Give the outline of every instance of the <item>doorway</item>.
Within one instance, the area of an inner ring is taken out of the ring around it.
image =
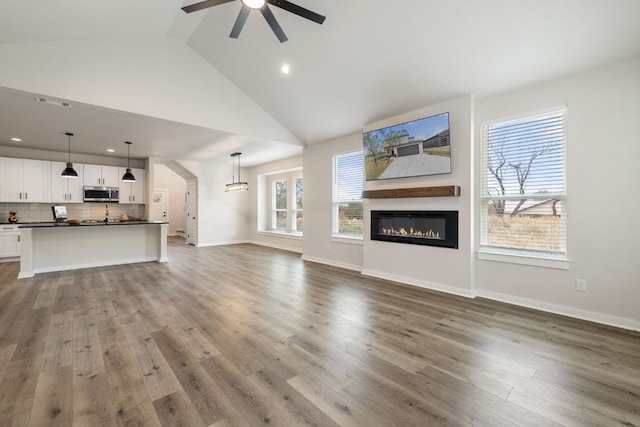
[[[152,211],[152,218],[157,221],[162,221],[169,222],[168,211],[168,190],[164,189],[155,189],[153,194]]]
[[[197,200],[196,183],[193,181],[187,183],[187,238],[186,243],[192,245],[197,246]]]

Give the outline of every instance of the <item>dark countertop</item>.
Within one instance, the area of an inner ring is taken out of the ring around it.
[[[89,226],[93,227],[100,226],[115,226],[138,225],[149,225],[168,224],[168,222],[158,221],[142,221],[111,221],[107,223],[103,221],[89,221],[76,223],[72,224],[66,223],[44,222],[32,223],[18,223],[18,228],[37,228],[60,227],[85,227]]]

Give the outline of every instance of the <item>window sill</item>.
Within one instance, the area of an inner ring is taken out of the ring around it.
[[[297,233],[291,233],[283,231],[279,231],[273,230],[275,231],[258,231],[257,234],[262,235],[276,237],[292,239],[297,240],[302,240],[303,238],[303,233],[295,232]]]
[[[477,259],[483,260],[540,267],[565,270],[569,270],[571,261],[565,257],[561,256],[554,257],[553,255],[544,255],[531,252],[526,252],[503,250],[492,248],[482,248],[477,253]]]
[[[363,244],[363,240],[362,236],[356,236],[338,235],[334,234],[335,235],[332,235],[330,241],[334,242],[357,245],[361,245]]]

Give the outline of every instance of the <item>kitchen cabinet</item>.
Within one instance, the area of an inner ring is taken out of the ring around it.
[[[45,161],[27,159],[9,158],[0,158],[0,202],[18,202],[41,203],[49,203],[51,200],[50,178],[51,162]]]
[[[97,165],[85,164],[83,171],[84,177],[83,181],[85,186],[95,186],[116,187],[120,186],[118,171],[118,168],[114,166]]]
[[[124,182],[119,183],[120,192],[119,194],[120,204],[145,204],[145,170],[133,168],[131,170],[136,179],[136,181],[132,183]],[[119,168],[118,174],[121,178],[126,172],[126,168]]]
[[[0,258],[11,258],[20,256],[20,233],[17,225],[2,225],[0,228]]]
[[[66,163],[53,161],[51,164],[51,201],[55,203],[83,203],[83,165],[75,163],[73,166],[78,174],[78,178],[65,178],[61,176],[62,171],[66,168]]]

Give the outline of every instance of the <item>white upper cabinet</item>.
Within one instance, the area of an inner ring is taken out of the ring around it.
[[[119,197],[120,199],[119,204],[145,204],[145,169],[140,169],[132,168],[132,173],[136,179],[136,181],[132,183],[121,181],[119,185],[120,191]],[[126,172],[126,168],[119,168],[118,174],[121,178]]]
[[[120,187],[118,172],[118,168],[114,166],[109,166],[85,164],[84,167],[84,186],[91,186]]]
[[[74,170],[78,173],[78,178],[63,178],[61,175],[62,171],[66,168],[66,162],[55,162],[51,162],[51,201],[55,203],[83,203],[83,165],[75,163],[73,166]]]
[[[48,203],[51,201],[50,194],[50,175],[51,162],[45,161],[25,159],[7,158],[0,158],[0,201],[8,202]]]

